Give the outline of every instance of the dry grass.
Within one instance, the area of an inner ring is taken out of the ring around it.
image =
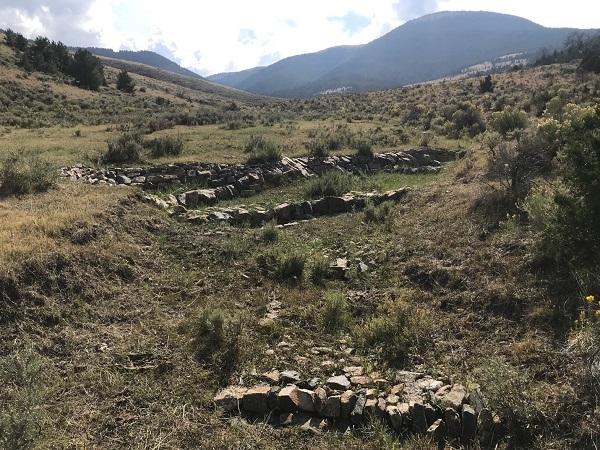
[[[67,251],[72,244],[63,240],[63,231],[75,223],[93,222],[95,217],[116,204],[130,194],[130,190],[121,189],[97,188],[71,183],[61,183],[58,188],[47,193],[16,198],[7,199],[0,201],[0,266],[4,272],[20,265],[24,260],[42,258],[46,255],[61,250]]]

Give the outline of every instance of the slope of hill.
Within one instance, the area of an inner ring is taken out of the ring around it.
[[[123,50],[116,52],[110,49],[93,47],[87,49],[98,56],[144,64],[178,74],[184,76],[201,79],[204,78],[192,71],[182,67],[173,61],[161,55],[151,51],[123,51]]]
[[[458,73],[465,68],[514,53],[532,54],[544,48],[553,49],[561,46],[574,29],[560,29],[546,28],[525,19],[514,16],[487,12],[445,12],[429,15],[409,22],[367,45],[352,47],[337,47],[316,53],[291,57],[255,72],[251,76],[238,78],[232,76],[222,79],[222,83],[252,92],[283,97],[298,97],[314,95],[327,90],[342,88],[349,88],[360,91],[382,89],[427,81]]]
[[[264,66],[262,66],[253,68],[237,72],[227,72],[215,74],[210,76],[206,77],[207,80],[224,85],[233,87],[243,85],[241,84],[250,77],[264,69]]]
[[[217,84],[206,80],[202,78],[192,78],[187,76],[183,76],[172,72],[140,63],[123,60],[104,57],[100,57],[103,62],[106,66],[126,71],[146,77],[170,83],[180,87],[202,92],[206,94],[213,95],[232,100],[253,102],[254,103],[261,103],[265,101],[265,97],[247,92],[234,88]]]

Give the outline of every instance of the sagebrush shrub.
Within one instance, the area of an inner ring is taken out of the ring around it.
[[[375,348],[380,352],[383,358],[393,365],[401,364],[406,361],[411,352],[420,350],[429,339],[431,324],[426,315],[415,306],[411,305],[404,301],[388,299],[380,305],[375,316],[368,319],[363,323],[356,326],[354,330],[354,335],[358,343],[364,348],[368,349]]]
[[[44,192],[53,187],[56,183],[56,173],[49,163],[36,157],[27,157],[16,154],[12,154],[0,161],[0,196],[21,195]]]
[[[522,130],[526,128],[528,124],[528,115],[523,111],[512,109],[506,109],[503,111],[494,113],[492,116],[491,123],[492,128],[504,136],[516,130]]]
[[[125,163],[136,162],[141,159],[143,137],[137,133],[124,133],[115,140],[109,142],[107,151],[100,158],[101,162],[106,164],[117,163]]]
[[[152,157],[156,158],[166,156],[175,156],[180,155],[183,151],[183,141],[180,136],[175,137],[171,136],[165,136],[154,140],[150,144],[150,153]]]
[[[382,204],[376,205],[372,203],[368,203],[364,211],[364,221],[367,223],[382,223],[386,222],[389,218],[394,206],[393,202],[383,202]]]
[[[241,322],[227,318],[221,310],[205,309],[200,314],[193,327],[195,353],[196,357],[199,361],[220,374],[223,380],[226,380],[227,376],[235,370],[240,360],[241,354],[240,336],[242,328]]]
[[[348,324],[350,320],[350,309],[345,295],[341,292],[326,292],[322,314],[322,323],[324,329],[332,333],[338,332],[344,329]]]
[[[248,162],[250,164],[256,164],[281,161],[282,154],[280,147],[275,143],[261,136],[252,136],[245,147],[245,152],[249,153]]]
[[[337,171],[331,171],[320,177],[316,178],[309,181],[305,189],[305,195],[310,198],[318,198],[328,196],[340,196],[347,193],[352,190],[354,182],[353,176],[348,174]]]

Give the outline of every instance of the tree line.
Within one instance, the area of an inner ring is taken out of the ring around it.
[[[580,69],[586,71],[600,73],[600,34],[591,35],[579,32],[570,35],[563,48],[550,53],[544,51],[540,57],[535,61],[537,66],[561,63],[567,63],[577,60],[581,60]]]
[[[51,41],[44,37],[38,37],[31,42],[22,35],[9,29],[4,32],[7,45],[17,51],[18,65],[27,71],[38,71],[54,75],[63,74],[73,77],[76,85],[83,89],[98,90],[102,85],[106,85],[103,63],[99,59],[86,49],[77,49],[73,55],[62,42]]]

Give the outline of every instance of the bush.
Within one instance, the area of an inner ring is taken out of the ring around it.
[[[471,104],[465,104],[452,114],[451,121],[453,130],[453,134],[457,137],[462,133],[466,133],[470,136],[473,137],[485,131],[486,127],[480,111]]]
[[[491,123],[492,128],[504,136],[505,136],[509,133],[519,129],[525,129],[528,124],[528,118],[526,113],[522,111],[511,109],[507,109],[503,111],[494,113],[492,116]]]
[[[54,186],[56,182],[56,175],[54,169],[46,162],[34,157],[25,157],[17,154],[13,154],[0,161],[0,196],[22,195],[34,193],[45,192]]]
[[[153,140],[150,144],[150,152],[152,157],[156,158],[166,156],[176,156],[181,154],[183,150],[183,140],[179,137],[166,136]]]
[[[329,261],[325,258],[320,257],[314,262],[311,271],[310,278],[313,284],[318,285],[322,285],[324,280],[328,277],[330,269],[330,265]]]
[[[367,157],[373,157],[373,151],[371,142],[366,139],[362,138],[358,138],[353,140],[352,146],[355,149],[358,156]]]
[[[508,421],[508,428],[520,435],[517,440],[522,441],[527,438],[524,434],[530,434],[533,430],[529,429],[535,422],[539,414],[536,404],[537,397],[532,391],[532,378],[528,374],[521,371],[499,358],[491,358],[483,365],[474,371],[477,381],[481,388],[489,409],[499,414]]]
[[[325,140],[319,137],[311,139],[307,144],[306,142],[306,147],[310,156],[315,157],[319,157],[321,158],[329,156],[329,148]]]
[[[241,357],[240,335],[242,330],[241,322],[226,319],[223,312],[219,310],[206,309],[201,312],[199,317],[193,327],[195,351],[195,355],[198,361],[210,368],[220,375],[221,381],[226,382],[230,374],[236,369]]]
[[[422,147],[429,147],[432,142],[433,142],[435,138],[435,134],[431,131],[426,131],[421,134],[420,142],[419,140],[419,145]]]
[[[325,301],[322,313],[322,324],[324,329],[332,333],[336,333],[346,328],[350,320],[350,312],[346,297],[342,292],[328,292],[325,296]]]
[[[249,153],[248,164],[256,164],[280,161],[282,154],[278,145],[268,140],[262,136],[252,136],[245,147],[245,152]]]
[[[402,365],[408,358],[411,352],[421,350],[429,339],[429,329],[431,325],[427,319],[425,314],[414,306],[400,300],[392,300],[388,299],[378,307],[377,315],[370,318],[355,328],[354,333],[356,339],[362,348],[369,349],[376,348],[391,365]]]
[[[283,281],[299,282],[302,280],[306,261],[305,257],[303,255],[295,254],[289,254],[291,255],[284,256],[277,261],[275,276],[278,280]]]
[[[552,147],[540,133],[524,135],[518,143],[502,142],[490,151],[486,176],[491,181],[496,182],[506,199],[509,210],[505,212],[511,214],[528,194],[535,179],[549,171],[552,158],[551,151]]]
[[[305,195],[309,198],[319,198],[327,196],[340,196],[345,194],[352,190],[354,177],[348,174],[337,171],[331,171],[320,177],[316,178],[309,181],[305,189]]]
[[[600,128],[600,103],[594,107],[572,107],[567,113],[567,117],[559,132],[560,148],[558,155],[561,175],[568,190],[555,198],[559,211],[551,234],[548,238],[549,242],[560,243],[560,259],[568,265],[585,266],[600,266],[600,136],[598,132]]]
[[[378,205],[372,203],[368,203],[364,211],[364,221],[367,223],[383,223],[387,221],[392,211],[394,206],[393,202],[384,202]]]
[[[259,268],[267,275],[274,279],[282,282],[286,282],[294,284],[302,282],[306,261],[305,256],[294,252],[290,253],[279,250],[274,251],[258,256],[257,261]]]
[[[108,149],[100,158],[101,162],[105,164],[118,163],[138,162],[141,158],[143,137],[137,133],[124,133],[115,140],[108,143]]]
[[[261,233],[261,240],[265,243],[271,244],[272,243],[276,242],[278,239],[278,230],[275,225],[274,223],[269,223],[262,228]]]

